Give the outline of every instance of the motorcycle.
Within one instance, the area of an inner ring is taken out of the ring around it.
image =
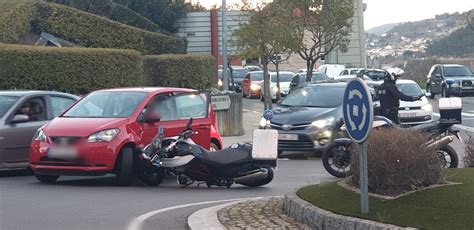
[[[448,144],[453,142],[454,138],[458,138],[462,142],[459,130],[453,129],[453,124],[445,123],[438,121],[434,121],[429,123],[408,128],[423,134],[427,137],[428,141],[424,146],[431,147],[436,147],[436,152],[439,156],[441,161],[441,167],[446,168],[457,168],[459,160],[456,151]],[[348,174],[351,163],[351,147],[353,143],[352,140],[346,137],[336,138],[324,151],[322,155],[322,160],[324,168],[332,175],[339,178],[345,178]],[[388,118],[381,116],[374,116],[374,121],[373,128],[400,128],[390,120]],[[341,129],[345,129],[343,125]]]
[[[260,130],[255,130],[254,134],[254,144],[234,144],[223,150],[212,152],[194,143],[191,138],[199,133],[192,130],[192,118],[188,120],[187,128],[177,137],[167,138],[163,138],[163,126],[160,127],[157,136],[153,139],[151,143],[144,148],[141,154],[141,158],[147,162],[147,165],[140,175],[143,182],[149,185],[157,186],[162,182],[168,171],[177,177],[177,183],[182,187],[186,187],[192,184],[196,181],[201,182],[197,185],[205,184],[209,187],[214,186],[225,186],[229,188],[235,183],[247,186],[254,187],[266,185],[272,181],[274,176],[274,169],[277,165],[277,154],[276,150],[277,142],[277,135],[276,131],[268,130],[264,133]],[[265,141],[255,141],[256,136],[267,140]],[[268,151],[261,151],[264,149]]]

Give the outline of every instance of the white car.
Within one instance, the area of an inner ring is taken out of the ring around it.
[[[416,125],[431,122],[433,119],[433,113],[432,106],[428,100],[426,96],[422,96],[421,100],[411,102],[407,101],[400,101],[399,113],[400,123],[403,125]],[[414,96],[425,95],[421,89],[417,83],[411,80],[399,79],[396,84],[397,88],[403,93],[410,96]],[[374,103],[380,105],[379,101]]]
[[[350,75],[356,75],[362,70],[364,70],[364,68],[348,68],[344,69],[344,70],[340,72],[339,76]]]
[[[276,100],[276,94],[279,90],[281,94],[281,96],[286,96],[289,92],[290,84],[292,80],[295,73],[288,71],[281,71],[279,72],[280,84],[280,89],[278,89],[277,84],[277,73],[275,72],[270,72],[270,89],[272,97],[272,100]],[[263,94],[264,96],[264,89],[263,85],[261,85],[261,89],[260,98],[262,102],[264,99]]]

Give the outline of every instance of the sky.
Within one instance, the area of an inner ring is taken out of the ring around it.
[[[385,24],[401,22],[415,21],[432,18],[438,14],[460,12],[460,13],[474,9],[474,0],[363,0],[364,3],[367,3],[367,8],[364,14],[365,29],[368,29]],[[207,7],[214,5],[221,5],[222,1],[220,0],[190,0],[196,2],[198,2]],[[226,0],[228,4],[242,2],[239,0]],[[260,2],[260,0],[249,0],[249,2]]]

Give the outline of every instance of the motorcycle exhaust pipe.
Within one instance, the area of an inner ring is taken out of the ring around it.
[[[427,144],[426,147],[427,148],[438,148],[438,147],[446,145],[452,142],[455,139],[451,136],[446,136],[440,139]]]
[[[264,179],[268,176],[268,169],[264,168],[263,168],[256,170],[244,176],[234,178],[234,182],[239,183],[251,182],[252,181]]]

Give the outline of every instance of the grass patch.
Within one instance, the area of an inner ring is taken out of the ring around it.
[[[41,2],[41,0],[0,0],[0,13],[3,13],[8,12],[12,9],[22,4],[27,3],[32,3]]]
[[[414,227],[422,229],[474,229],[474,186],[474,168],[466,169],[450,169],[446,171],[447,180],[454,182],[460,182],[464,184],[439,187],[418,192],[400,198],[395,200],[386,200],[370,197],[369,201],[370,213],[366,215],[360,213],[360,198],[359,194],[349,191],[339,186],[334,182],[310,186],[300,189],[297,193],[298,196],[305,200],[322,208],[339,214],[373,220],[396,225]]]

